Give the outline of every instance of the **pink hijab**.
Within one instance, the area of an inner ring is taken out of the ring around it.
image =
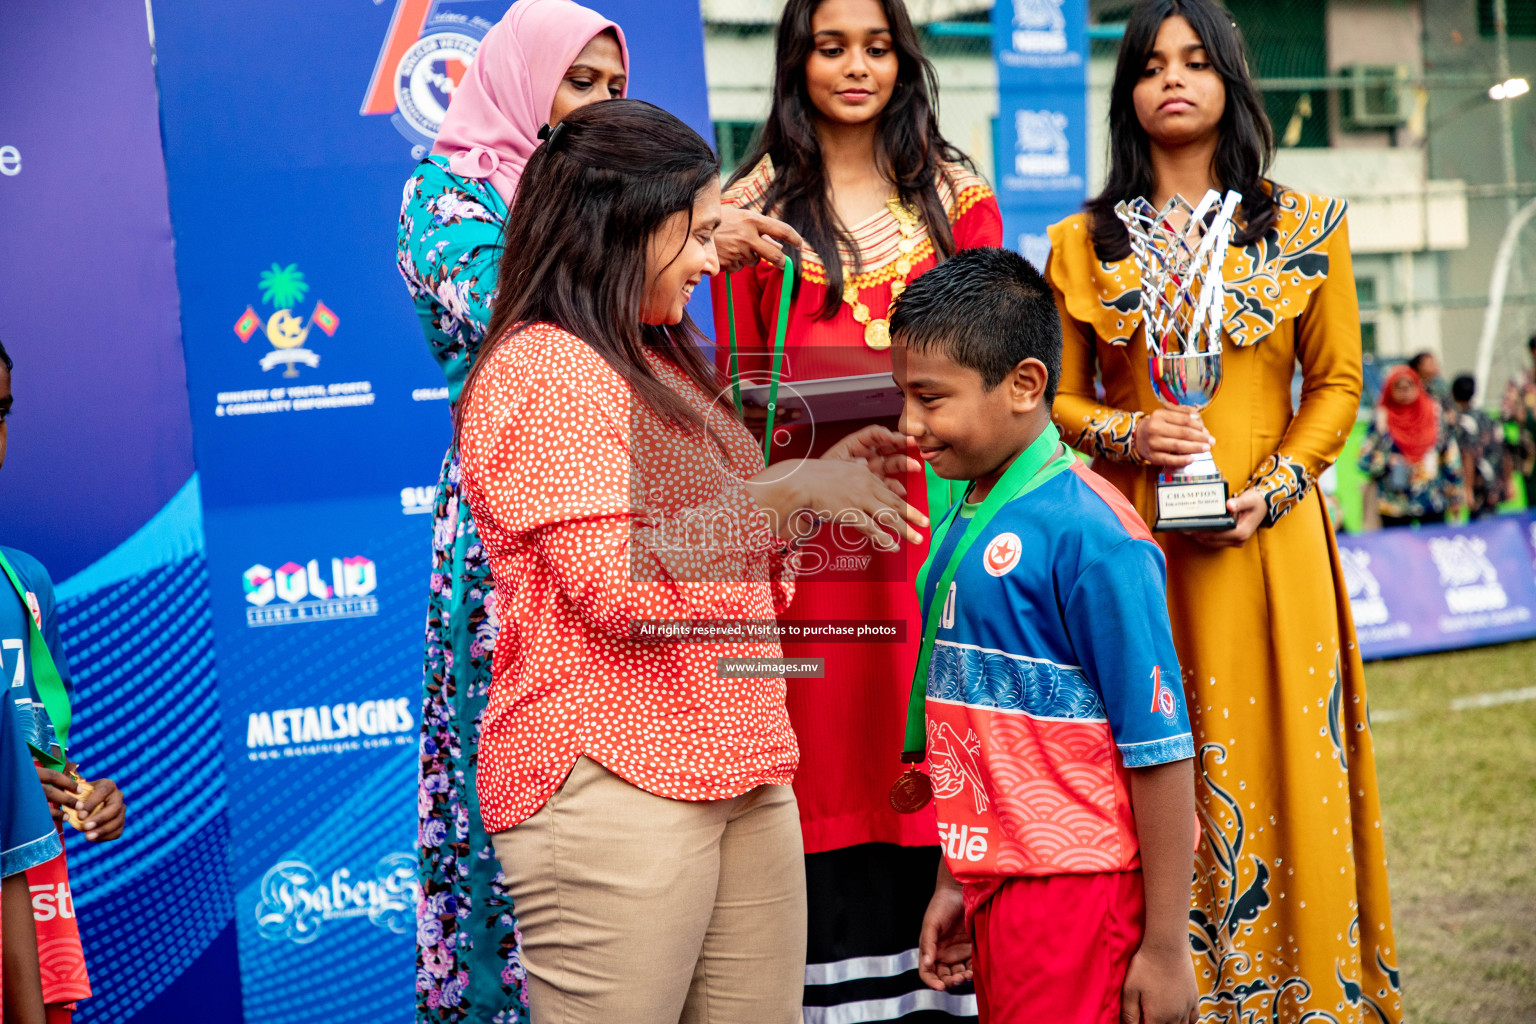
[[[628,54],[622,30],[613,22],[571,0],[518,0],[483,39],[472,63],[455,92],[431,153],[448,157],[451,171],[466,178],[486,179],[510,206],[526,162],[540,143],[536,132],[548,119],[557,92],[570,65],[591,40],[608,29],[616,35],[627,75]]]

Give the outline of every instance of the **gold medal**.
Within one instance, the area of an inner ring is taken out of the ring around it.
[[[902,774],[892,785],[889,792],[889,804],[898,813],[909,814],[918,812],[931,801],[933,793],[932,782],[928,775],[913,767]]]
[[[866,325],[864,335],[866,345],[871,349],[877,351],[883,351],[889,348],[891,344],[888,320],[882,318],[872,320]]]

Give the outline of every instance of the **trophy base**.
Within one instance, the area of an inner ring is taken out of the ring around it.
[[[1229,494],[1227,482],[1220,477],[1199,479],[1160,479],[1156,486],[1158,517],[1154,528],[1155,532],[1184,531],[1220,531],[1235,528],[1235,518],[1226,507]]]

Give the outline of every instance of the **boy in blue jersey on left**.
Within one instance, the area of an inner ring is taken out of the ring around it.
[[[915,689],[906,760],[927,759],[945,855],[920,938],[920,974],[936,990],[975,980],[981,1024],[1182,1024],[1197,1018],[1197,989],[1187,932],[1196,826],[1191,736],[1168,618],[1163,555],[1128,502],[1063,448],[1049,416],[1060,369],[1060,321],[1047,283],[1021,256],[998,248],[959,252],[908,287],[891,318],[895,379],[905,398],[901,426],[939,477],[972,481],[965,499],[935,528],[930,557],[917,579],[925,630]]]
[[[67,757],[65,742],[74,692],[59,633],[53,585],[45,568],[28,554],[9,547],[0,547],[0,693],[6,697],[0,713],[12,717],[23,743],[31,748],[35,776],[25,780],[42,792],[56,825],[66,819],[94,843],[115,840],[122,834],[126,812],[123,796],[112,779],[83,780]],[[55,842],[48,856],[26,865],[26,881],[31,894],[48,1024],[67,1024],[77,1001],[92,995],[73,909],[64,853]],[[0,344],[0,465],[4,464],[8,443],[8,423],[13,403],[10,356]]]

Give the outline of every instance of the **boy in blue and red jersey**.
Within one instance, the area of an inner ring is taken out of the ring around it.
[[[1187,931],[1196,825],[1192,740],[1166,606],[1164,559],[1127,500],[1062,447],[1049,415],[1061,367],[1060,322],[1047,283],[1021,256],[996,248],[959,252],[909,286],[891,319],[895,372],[905,402],[901,426],[939,477],[973,481],[965,500],[938,528],[918,586],[926,624],[918,680],[926,685],[925,720],[908,739],[909,755],[926,750],[945,855],[920,938],[920,972],[929,985],[940,990],[974,978],[982,1024],[1183,1024],[1196,1019],[1197,990]]]

